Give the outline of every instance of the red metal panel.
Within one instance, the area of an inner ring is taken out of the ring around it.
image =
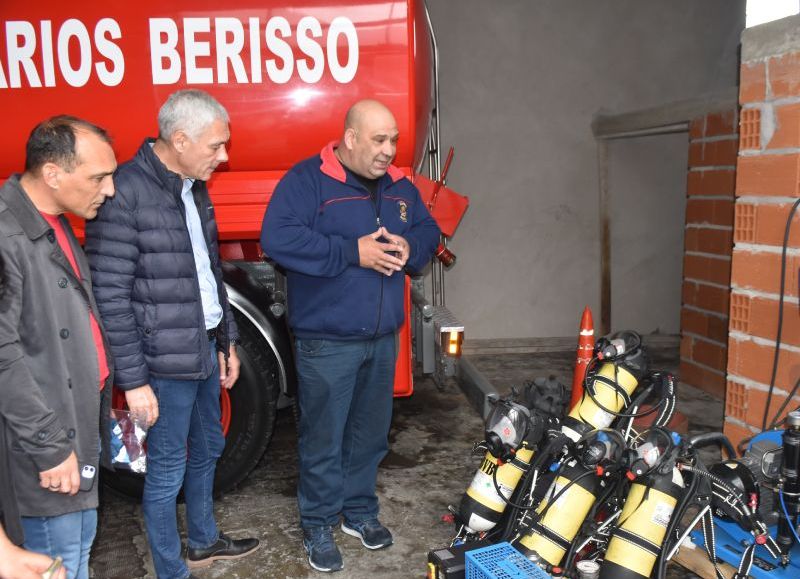
[[[367,97],[379,98],[395,112],[401,134],[396,164],[410,168],[423,149],[430,103],[430,49],[425,21],[413,22],[422,12],[422,3],[414,0],[322,0],[274,1],[233,0],[223,3],[207,0],[163,0],[159,2],[61,2],[54,0],[5,0],[0,7],[0,110],[6,111],[0,177],[23,170],[23,144],[31,128],[43,118],[60,113],[75,114],[104,126],[112,133],[119,160],[129,159],[144,137],[156,134],[156,110],[172,91],[188,87],[204,88],[218,98],[231,112],[232,138],[228,171],[285,170],[299,160],[320,150],[325,143],[340,134],[344,112],[354,101]],[[357,44],[358,65],[349,73],[350,47]],[[170,63],[180,63],[179,77],[169,79]],[[153,83],[156,77],[167,84]]]
[[[409,79],[410,93],[416,97],[409,100],[409,110],[414,122],[415,146],[413,157],[415,167],[426,153],[426,138],[430,131],[431,113],[433,98],[433,55],[431,38],[428,26],[424,0],[419,0],[415,2],[411,1],[414,18],[409,28],[410,37],[409,41],[412,53],[413,63],[413,68],[409,68]]]
[[[404,304],[406,315],[405,321],[399,332],[398,336],[399,346],[395,372],[394,395],[396,397],[410,396],[413,392],[413,371],[411,351],[411,335],[410,322],[411,304],[410,279],[406,276],[405,285],[405,289]]]
[[[417,175],[414,180],[423,200],[428,206],[429,210],[439,226],[443,234],[447,237],[452,237],[469,205],[469,198],[459,194],[449,188],[431,180],[421,175]]]

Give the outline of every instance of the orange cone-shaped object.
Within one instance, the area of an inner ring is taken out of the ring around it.
[[[583,395],[584,390],[583,383],[588,365],[591,360],[595,343],[594,337],[593,320],[590,308],[586,306],[582,315],[578,342],[571,397],[569,407],[571,409],[579,402]]]

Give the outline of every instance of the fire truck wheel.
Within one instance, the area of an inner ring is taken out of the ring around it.
[[[238,311],[233,310],[239,328],[241,341],[238,352],[241,363],[240,377],[229,393],[230,414],[228,421],[223,411],[223,428],[226,432],[226,446],[217,464],[214,490],[216,495],[226,492],[244,480],[257,464],[267,448],[275,426],[277,402],[280,391],[277,360],[274,353],[258,331]],[[108,487],[120,494],[135,499],[141,499],[144,483],[144,476],[118,470],[114,473],[104,472],[103,480]]]
[[[217,465],[214,491],[221,494],[231,489],[244,480],[262,457],[272,437],[276,419],[277,405],[280,389],[278,363],[274,352],[249,320],[234,310],[240,333],[241,343],[237,348],[241,363],[240,378],[230,391],[231,414],[226,436],[226,447]]]

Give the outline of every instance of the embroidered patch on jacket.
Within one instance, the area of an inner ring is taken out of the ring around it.
[[[405,223],[408,221],[408,207],[406,202],[402,200],[398,201],[399,213],[400,220]]]

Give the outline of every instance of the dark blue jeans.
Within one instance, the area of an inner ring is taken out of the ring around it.
[[[152,378],[151,385],[159,403],[159,419],[149,430],[147,440],[147,470],[142,504],[146,530],[156,572],[159,579],[184,579],[190,575],[181,554],[181,544],[177,526],[176,499],[182,485],[184,490],[189,547],[204,548],[217,542],[218,532],[213,511],[213,484],[217,459],[221,456],[225,442],[221,427],[219,399],[220,391],[219,369],[214,344],[211,344],[211,355],[214,360],[214,369],[208,379],[195,381]]]
[[[314,339],[297,339],[296,344],[300,417],[298,439],[299,469],[298,501],[302,526],[306,528],[337,524],[341,514],[347,521],[356,522],[377,517],[379,508],[375,490],[378,465],[388,452],[388,434],[391,421],[396,350],[395,334],[391,334],[373,340],[341,341]]]
[[[28,550],[47,555],[53,558],[60,555],[67,570],[69,579],[89,579],[89,557],[92,544],[95,537],[97,524],[97,509],[87,509],[54,517],[22,517],[22,524],[25,536],[24,547]]]

